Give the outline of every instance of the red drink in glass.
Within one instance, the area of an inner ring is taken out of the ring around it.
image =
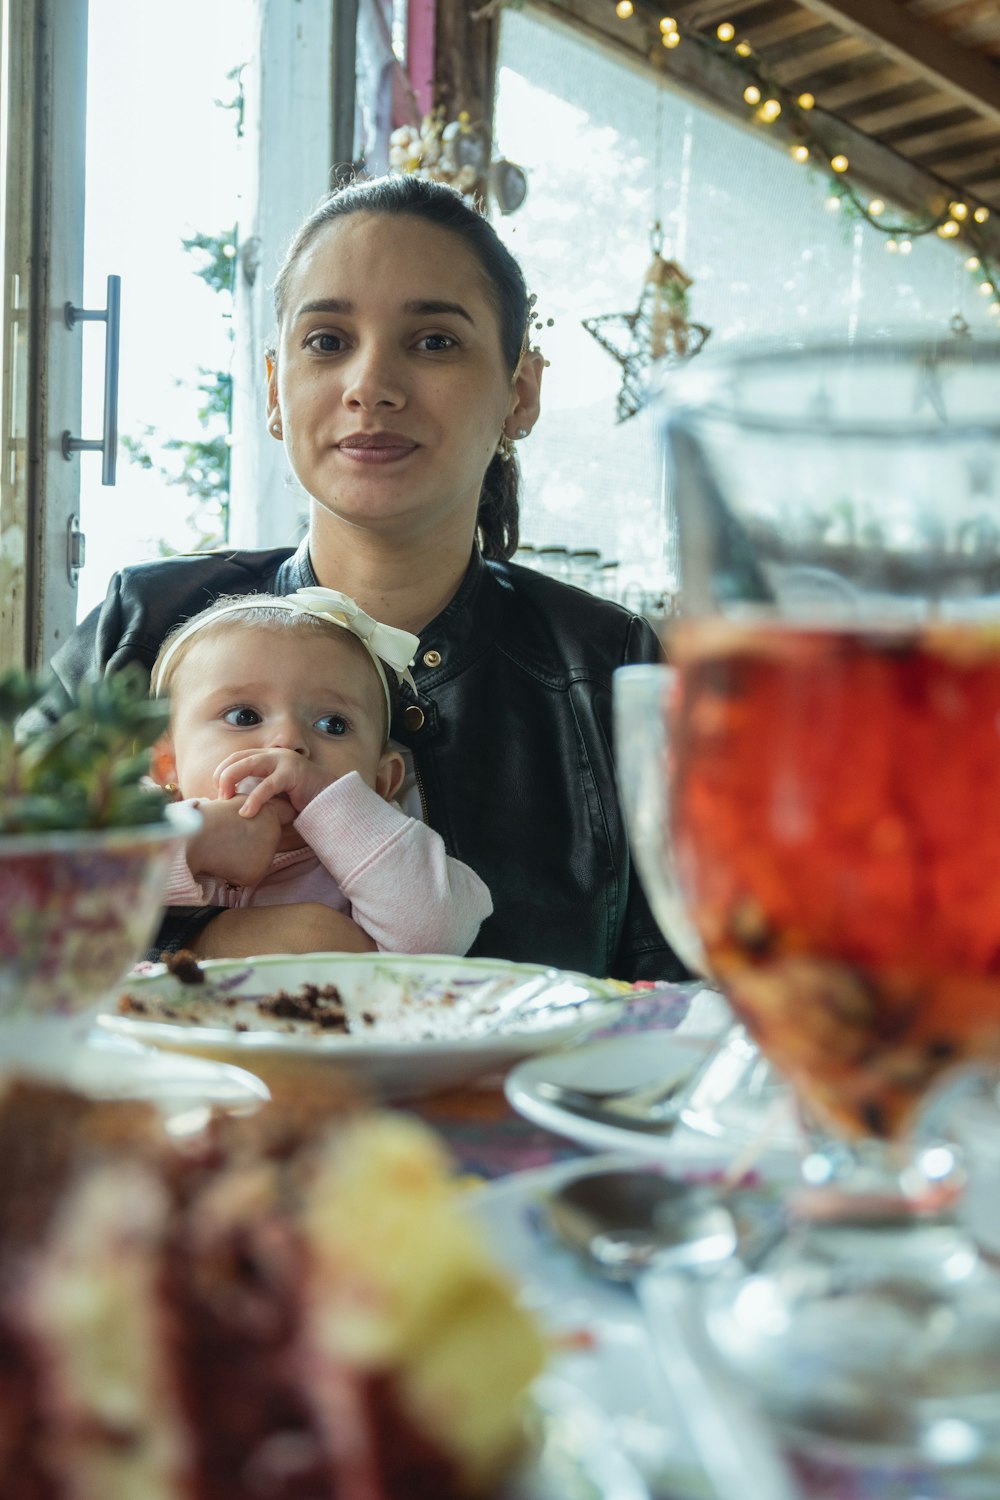
[[[960,1063],[1000,1059],[1000,629],[963,624],[903,629],[812,628],[718,619],[682,622],[671,635],[671,656],[680,673],[671,719],[671,819],[678,880],[712,967],[740,1018],[819,1120],[841,1135],[897,1137],[906,1132],[933,1082]]]

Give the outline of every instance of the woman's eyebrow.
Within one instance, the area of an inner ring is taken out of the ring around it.
[[[458,303],[436,299],[411,300],[403,305],[403,311],[409,314],[424,315],[441,315],[452,314],[460,316],[472,325],[475,321],[465,307]]]
[[[354,304],[348,300],[336,298],[326,298],[308,302],[304,304],[297,310],[296,319],[308,314],[318,313],[329,313],[348,314],[354,311]]]
[[[439,299],[414,299],[403,304],[402,311],[409,315],[427,316],[453,314],[461,317],[474,326],[474,320],[465,307],[458,303]],[[355,312],[355,304],[349,300],[338,298],[322,298],[305,303],[297,311],[296,318],[317,313],[351,314]]]

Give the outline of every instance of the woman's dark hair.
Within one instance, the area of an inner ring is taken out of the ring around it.
[[[349,183],[321,201],[300,228],[288,250],[273,287],[276,318],[279,324],[284,314],[289,280],[299,257],[327,224],[349,215],[362,213],[416,217],[450,231],[464,240],[482,270],[498,320],[502,353],[512,376],[524,350],[530,299],[521,269],[487,220],[454,188],[408,175],[390,175]],[[477,514],[477,527],[481,552],[486,559],[510,559],[518,546],[520,469],[515,455],[504,461],[497,453],[490,461],[484,477]]]

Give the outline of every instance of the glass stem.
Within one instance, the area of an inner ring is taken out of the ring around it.
[[[801,1185],[793,1200],[793,1210],[799,1218],[867,1222],[922,1218],[950,1218],[961,1187],[961,1174],[954,1153],[944,1146],[917,1145],[912,1139],[888,1140],[869,1138],[851,1141],[820,1139],[802,1163]]]

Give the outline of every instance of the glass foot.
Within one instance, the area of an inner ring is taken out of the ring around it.
[[[875,1457],[973,1476],[991,1473],[1000,1481],[1000,1272],[981,1255],[962,1227],[946,1220],[900,1218],[865,1224],[817,1221],[796,1225],[753,1274],[718,1280],[704,1291],[705,1328],[711,1347],[724,1365],[757,1399],[792,1447],[814,1456],[825,1447],[861,1462]]]

